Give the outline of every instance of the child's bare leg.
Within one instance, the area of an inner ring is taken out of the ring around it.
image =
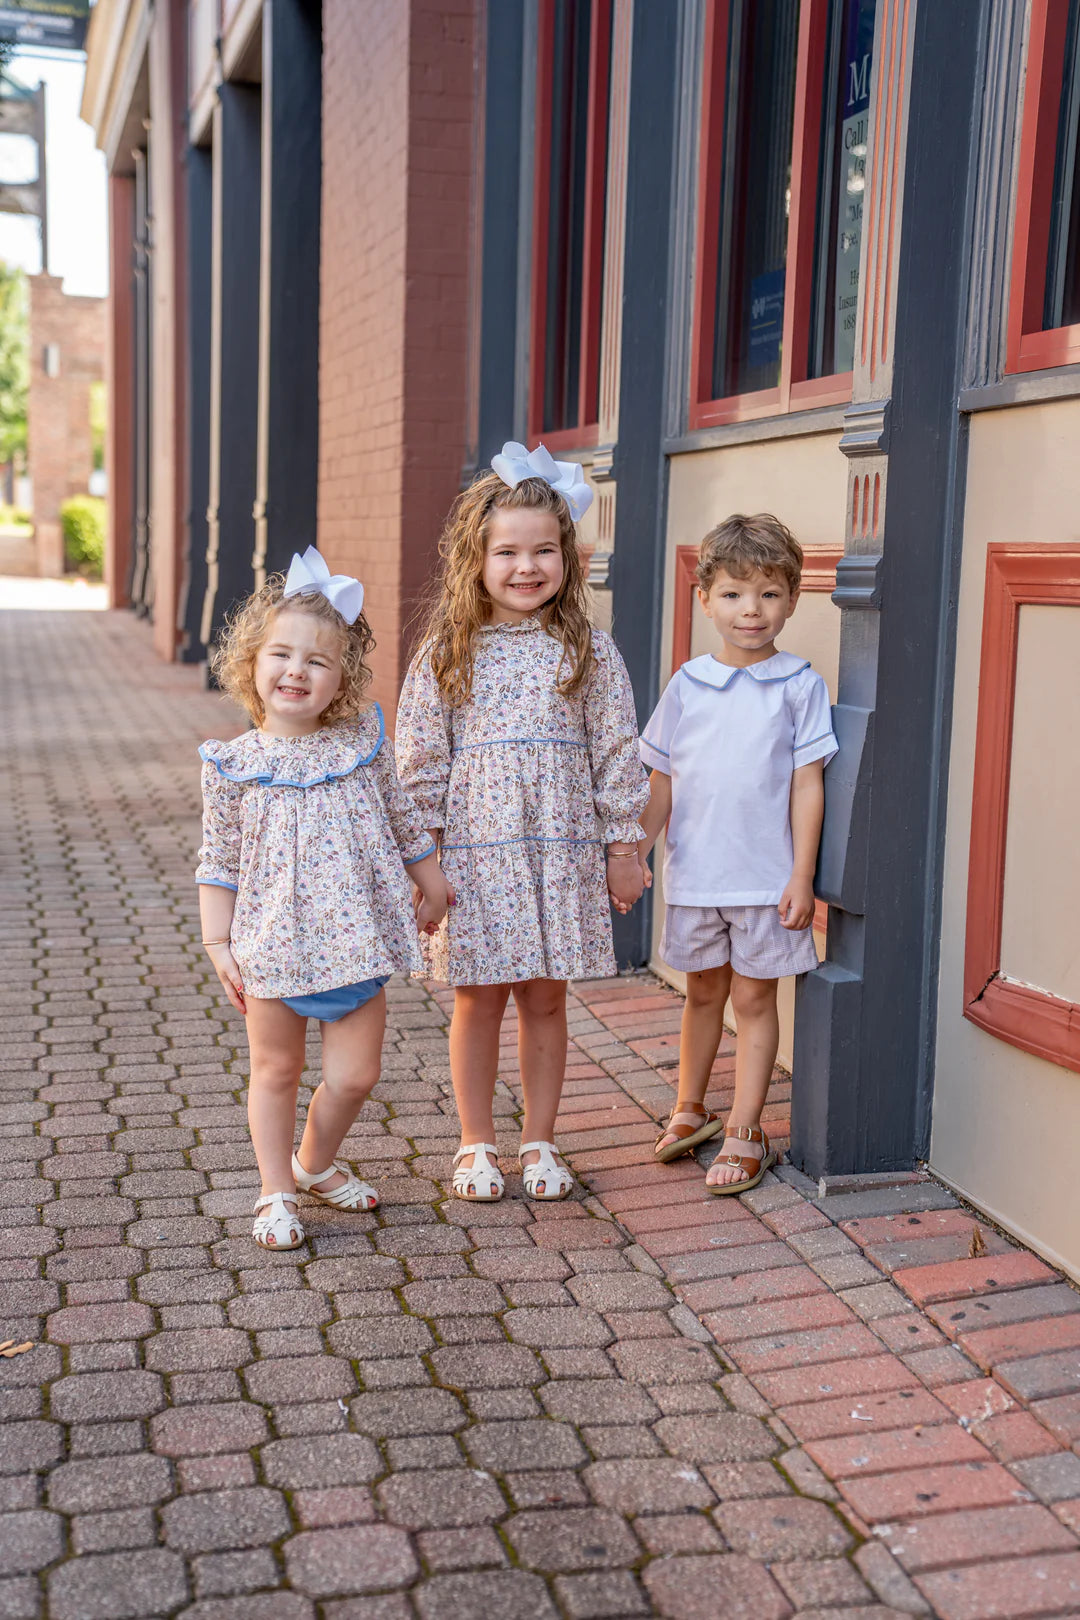
[[[724,1030],[723,1016],[732,981],[730,963],[720,967],[686,973],[686,1000],[681,1024],[678,1099],[673,1112],[678,1112],[683,1105],[692,1104],[700,1112]],[[658,1147],[677,1140],[676,1133],[670,1132],[661,1137]]]
[[[309,1175],[332,1164],[343,1140],[378,1079],[386,1014],[386,993],[380,990],[373,998],[338,1021],[322,1023],[322,1078],[310,1101],[305,1130],[297,1155],[302,1166]],[[316,1184],[319,1192],[330,1192],[349,1179],[337,1170]]]
[[[456,986],[454,1008],[449,1035],[451,1073],[461,1128],[461,1143],[494,1142],[493,1098],[498,1066],[500,1028],[510,991],[508,985]],[[463,1167],[471,1164],[473,1156],[467,1155],[459,1162]]]
[[[262,1193],[293,1192],[294,1182],[291,1160],[296,1121],[296,1100],[300,1076],[303,1070],[306,1020],[278,1000],[263,1000],[248,995],[246,1020],[250,1054],[250,1079],[248,1091],[249,1127],[260,1172]]]
[[[567,1041],[566,982],[536,979],[513,985],[513,992],[519,1019],[518,1049],[524,1099],[523,1141],[553,1141],[557,1114],[565,1075]],[[536,1163],[541,1155],[534,1150],[525,1155],[522,1162],[526,1164]],[[536,1186],[541,1195],[547,1188],[542,1180]]]
[[[777,1054],[779,1035],[777,1000],[777,980],[748,978],[733,972],[731,984],[731,998],[737,1022],[734,1099],[728,1118],[728,1126],[759,1127]],[[706,1176],[707,1185],[722,1185],[749,1179],[744,1169],[722,1162],[729,1154],[747,1158],[763,1156],[762,1145],[728,1136]]]

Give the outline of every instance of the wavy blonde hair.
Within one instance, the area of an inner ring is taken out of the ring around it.
[[[564,575],[557,593],[538,611],[542,627],[561,641],[563,652],[557,689],[564,697],[579,693],[594,665],[587,585],[577,542],[575,526],[564,498],[542,479],[526,479],[510,489],[494,471],[481,474],[455,501],[439,544],[440,567],[433,595],[424,614],[420,643],[442,694],[451,707],[459,707],[471,698],[476,634],[491,618],[492,601],[482,579],[490,522],[497,511],[531,510],[550,513],[558,523]]]
[[[266,712],[255,686],[255,664],[258,653],[265,644],[281,608],[307,613],[338,634],[342,669],[342,687],[319,717],[324,726],[359,715],[365,707],[364,695],[373,675],[366,660],[376,643],[368,623],[362,612],[351,626],[322,594],[297,595],[284,599],[285,574],[270,575],[261,589],[252,594],[227,618],[222,637],[210,656],[210,668],[223,690],[247,711],[255,725],[262,725]]]

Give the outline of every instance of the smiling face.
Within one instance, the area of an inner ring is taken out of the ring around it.
[[[798,589],[793,591],[784,579],[757,569],[744,578],[737,577],[720,568],[708,591],[699,588],[698,595],[702,606],[723,639],[725,646],[722,662],[742,667],[771,657],[775,651],[774,640],[794,611],[798,598]]]
[[[492,602],[491,622],[519,623],[554,597],[563,583],[564,567],[559,522],[551,512],[524,507],[496,509],[488,526],[482,576],[482,582]]]
[[[265,711],[261,729],[272,736],[305,736],[319,729],[322,715],[342,687],[341,637],[334,628],[302,609],[283,607],[273,616],[265,641],[256,655],[254,674],[255,687]]]

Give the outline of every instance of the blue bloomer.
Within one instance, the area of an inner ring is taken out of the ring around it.
[[[389,975],[384,975],[316,994],[282,997],[284,1004],[301,1016],[311,1017],[323,1022],[337,1021],[365,1004],[376,995],[388,981]]]

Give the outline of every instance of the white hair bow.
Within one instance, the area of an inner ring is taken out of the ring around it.
[[[542,444],[530,453],[523,444],[511,441],[504,444],[502,452],[492,457],[492,470],[511,488],[529,478],[541,478],[565,499],[574,522],[579,522],[592,503],[594,492],[585,479],[582,467],[577,463],[556,461]]]
[[[349,625],[353,624],[362,611],[365,588],[359,580],[347,575],[331,575],[327,563],[315,547],[309,545],[304,554],[294,554],[287,575],[283,593],[285,599],[299,595],[322,594]]]

